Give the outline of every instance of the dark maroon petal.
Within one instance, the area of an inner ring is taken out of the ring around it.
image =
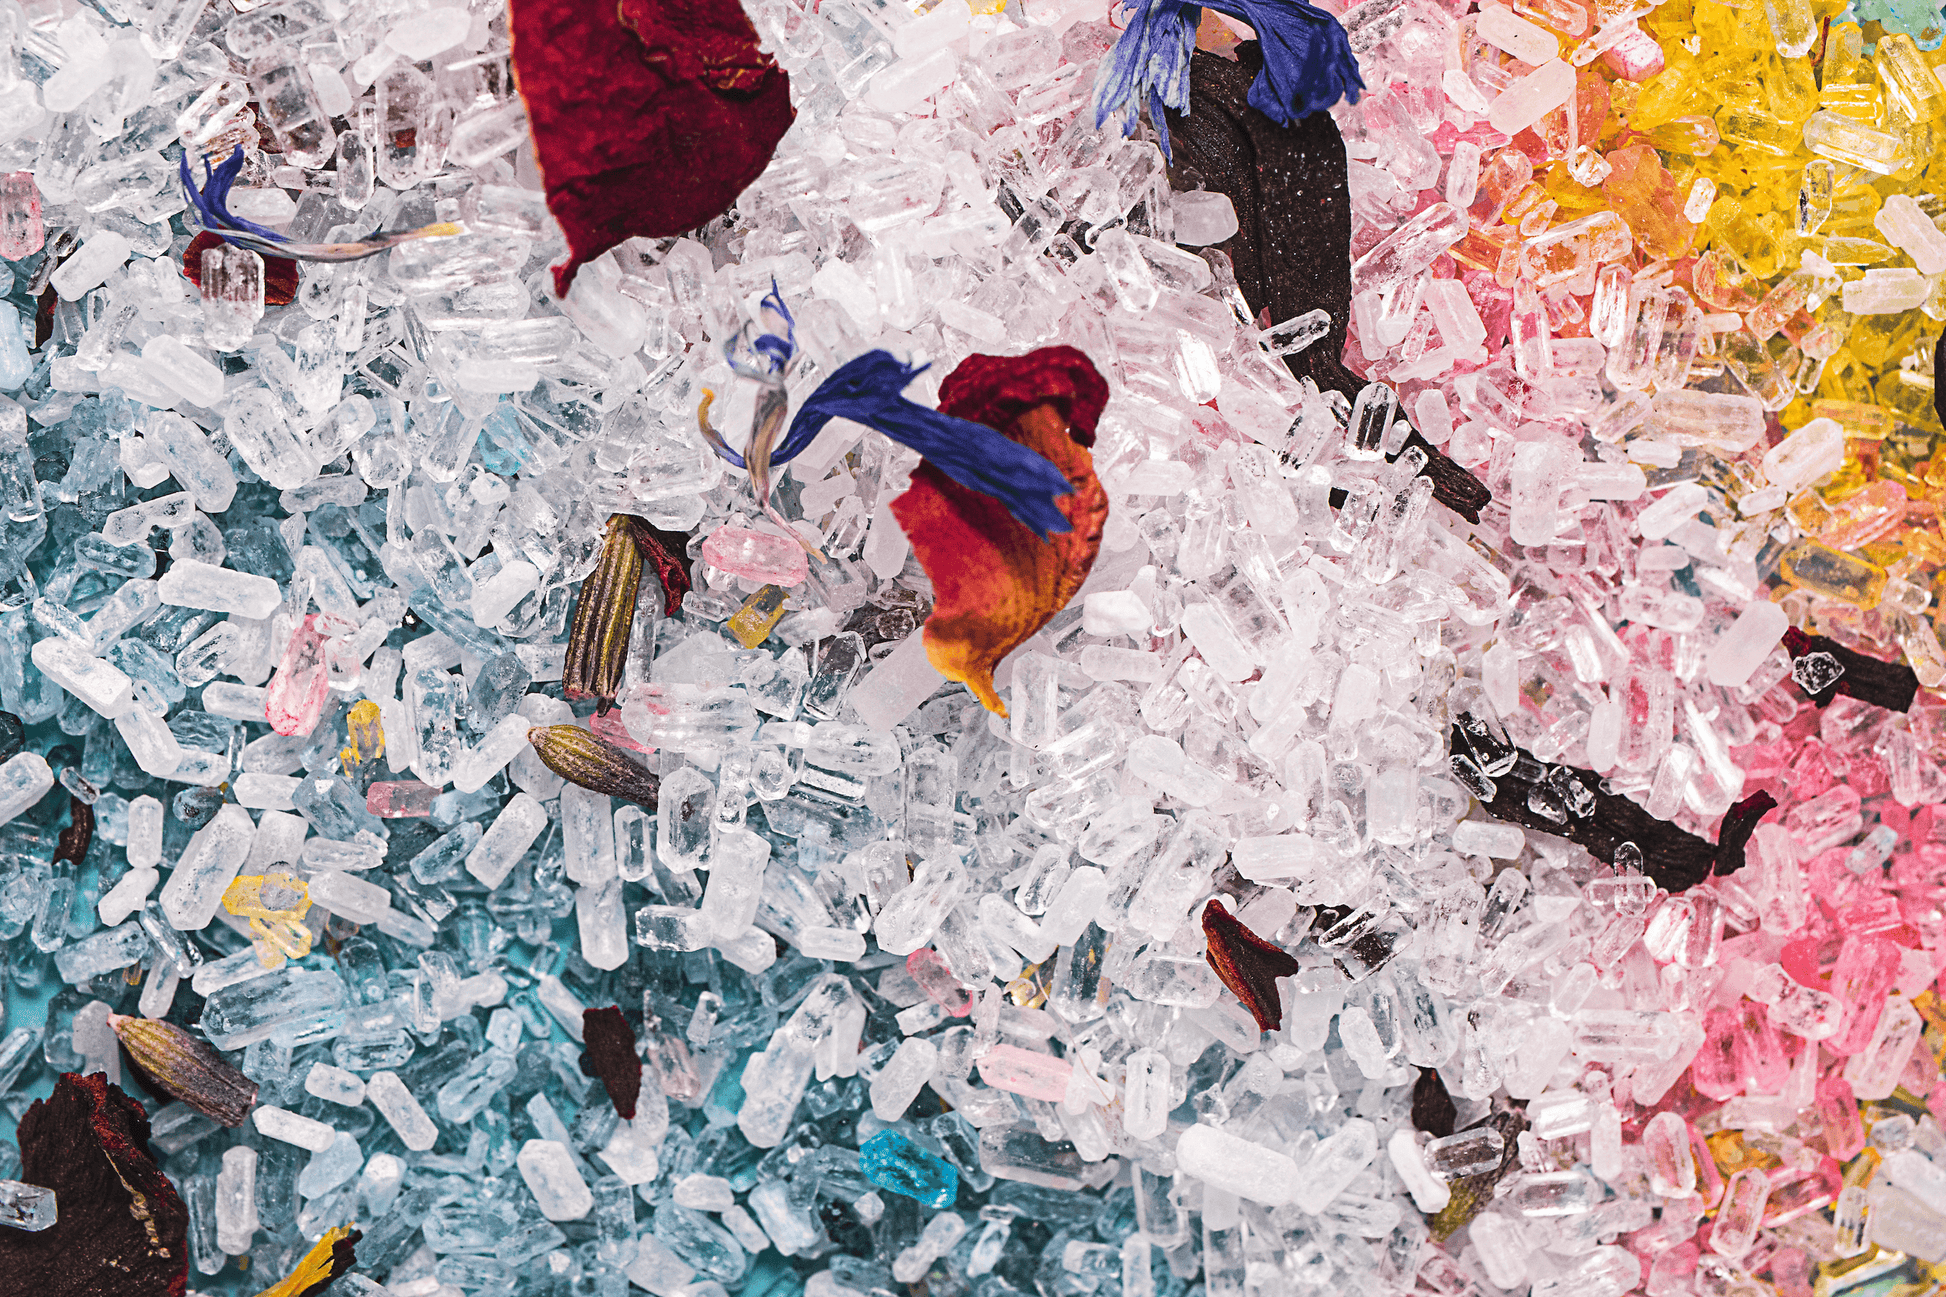
[[[618,1006],[585,1009],[583,1014],[584,1044],[580,1067],[584,1073],[601,1081],[618,1115],[626,1121],[634,1118],[641,1085],[642,1065],[636,1050],[636,1035]]]
[[[149,1122],[141,1106],[99,1072],[85,1077],[64,1072],[50,1097],[35,1101],[18,1123],[18,1140],[22,1161],[21,1180],[56,1191],[57,1224],[36,1234],[0,1228],[0,1292],[43,1297],[184,1297],[188,1267],[186,1205],[148,1152]]]
[[[1735,804],[1725,815],[1719,830],[1718,849],[1713,871],[1716,876],[1723,876],[1734,872],[1745,865],[1745,849],[1749,839],[1764,815],[1778,806],[1778,802],[1769,792],[1761,790]]]
[[[1903,663],[1887,662],[1852,649],[1829,637],[1809,634],[1794,627],[1786,630],[1783,642],[1793,661],[1813,653],[1829,653],[1844,669],[1844,673],[1825,689],[1809,696],[1818,707],[1825,707],[1837,696],[1844,695],[1900,714],[1909,711],[1918,690],[1918,681],[1911,667]]]

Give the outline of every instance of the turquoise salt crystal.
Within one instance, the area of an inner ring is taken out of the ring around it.
[[[859,1149],[860,1170],[878,1187],[916,1199],[923,1205],[937,1209],[950,1206],[958,1196],[959,1174],[952,1164],[922,1148],[897,1130],[885,1130],[867,1140]]]

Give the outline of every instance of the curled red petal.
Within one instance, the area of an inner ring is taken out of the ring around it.
[[[996,499],[959,484],[927,462],[913,474],[911,487],[890,505],[934,587],[935,605],[923,632],[928,659],[946,678],[964,683],[990,711],[1007,714],[992,682],[994,668],[1071,601],[1086,579],[1099,551],[1109,506],[1089,452],[1108,386],[1083,352],[1056,346],[1017,357],[970,356],[942,383],[940,410],[985,425],[1036,451],[1060,469],[1075,489],[1055,502],[1072,527],[1043,542]]]
[[[34,1101],[17,1126],[22,1165],[19,1179],[56,1191],[57,1222],[40,1233],[0,1228],[0,1291],[46,1297],[105,1297],[130,1293],[149,1297],[184,1297],[188,1268],[186,1205],[148,1151],[149,1122],[141,1106],[99,1073],[84,1076],[68,1073],[60,1075],[51,1097]]]
[[[692,230],[727,210],[739,193],[761,174],[794,116],[786,74],[759,47],[757,33],[735,0],[511,0],[509,25],[516,81],[525,102],[549,206],[570,243],[570,259],[555,269],[556,292],[565,295],[579,266],[632,236],[660,237]]]
[[[264,256],[264,289],[266,306],[280,306],[294,301],[299,284],[298,263],[291,258]],[[207,230],[194,237],[181,256],[184,277],[201,289],[202,252],[223,243],[222,239]]]
[[[641,1085],[642,1065],[636,1050],[635,1033],[618,1006],[585,1009],[583,1014],[584,1046],[581,1062],[583,1072],[601,1081],[618,1115],[624,1120],[634,1120]]]
[[[1206,959],[1221,980],[1249,1010],[1261,1031],[1275,1031],[1281,1027],[1282,1004],[1275,980],[1297,974],[1301,966],[1293,956],[1259,937],[1226,909],[1220,901],[1212,900],[1204,909],[1203,926],[1207,944]]]

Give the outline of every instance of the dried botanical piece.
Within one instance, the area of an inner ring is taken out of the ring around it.
[[[242,1125],[255,1101],[259,1086],[222,1058],[213,1047],[172,1022],[113,1014],[107,1019],[129,1057],[155,1087],[229,1128]]]
[[[320,1297],[340,1277],[349,1272],[356,1263],[355,1245],[363,1236],[357,1229],[344,1225],[328,1230],[299,1262],[290,1275],[258,1293],[256,1297]]]
[[[263,262],[264,301],[266,306],[287,305],[294,301],[300,281],[298,263],[290,257],[259,254]],[[184,277],[200,289],[203,275],[202,256],[205,251],[226,242],[221,235],[206,229],[195,236],[182,254],[181,266]]]
[[[690,231],[719,215],[761,174],[794,115],[787,76],[759,46],[757,33],[736,0],[513,0],[508,21],[516,80],[526,108],[549,208],[567,236],[571,256],[554,270],[556,292],[565,296],[579,266],[633,236],[659,237]]]
[[[1084,583],[1098,553],[1108,510],[1107,496],[1095,475],[1091,455],[1095,425],[1107,398],[1107,386],[1086,356],[1072,348],[1055,346],[1017,357],[969,356],[941,386],[941,413],[998,431],[984,440],[1023,450],[1057,470],[1069,493],[1045,495],[1010,483],[1011,505],[989,481],[994,464],[971,486],[954,460],[932,450],[891,509],[934,585],[935,605],[924,631],[928,659],[947,679],[961,681],[992,712],[1007,714],[991,679],[1000,661],[1066,607]]]
[[[1503,1151],[1501,1163],[1492,1170],[1473,1176],[1461,1177],[1450,1182],[1451,1197],[1447,1206],[1434,1216],[1431,1222],[1431,1233],[1435,1240],[1442,1241],[1470,1223],[1492,1201],[1494,1189],[1519,1159],[1518,1136],[1527,1125],[1524,1112],[1516,1107],[1490,1113],[1486,1119],[1467,1128],[1486,1127],[1497,1130],[1503,1138]]]
[[[1815,653],[1830,654],[1844,670],[1835,680],[1809,697],[1817,706],[1824,707],[1841,694],[1898,713],[1909,711],[1918,692],[1918,679],[1912,667],[1902,662],[1886,662],[1850,648],[1827,636],[1809,634],[1794,627],[1784,631],[1783,644],[1794,661]]]
[[[37,1297],[184,1297],[189,1261],[186,1205],[148,1151],[149,1121],[142,1107],[100,1073],[84,1076],[64,1072],[50,1097],[34,1101],[20,1120],[17,1134],[24,1181],[55,1191],[60,1214],[56,1225],[39,1233],[0,1229],[0,1291]]]
[[[60,832],[52,862],[57,865],[67,861],[78,867],[84,860],[92,843],[95,827],[95,816],[92,806],[77,797],[70,797],[70,824]]]
[[[584,1073],[601,1081],[617,1114],[625,1121],[634,1119],[642,1081],[642,1064],[637,1054],[635,1033],[618,1006],[585,1009],[583,1013],[583,1050],[580,1067]]]
[[[205,159],[205,181],[200,190],[192,178],[187,150],[180,156],[179,167],[183,188],[205,232],[263,255],[317,262],[351,262],[379,255],[400,244],[424,238],[464,234],[464,227],[452,222],[439,222],[419,228],[356,242],[325,244],[296,244],[277,231],[236,216],[228,210],[228,196],[245,162],[242,147],[238,145],[229,158],[212,169]]]
[[[1750,837],[1765,814],[1777,808],[1778,802],[1768,791],[1760,790],[1733,805],[1723,818],[1718,835],[1718,850],[1713,869],[1714,875],[1723,876],[1734,872],[1745,864],[1745,850]]]
[[[1203,928],[1207,943],[1206,959],[1221,980],[1249,1010],[1261,1031],[1277,1031],[1282,1025],[1282,1005],[1276,979],[1295,975],[1301,968],[1296,958],[1257,935],[1227,910],[1219,900],[1213,900],[1204,908]]]
[[[527,738],[545,765],[561,777],[584,788],[633,801],[652,811],[657,807],[659,781],[655,775],[629,758],[621,747],[571,723],[530,728]]]
[[[596,698],[600,715],[611,710],[620,685],[635,616],[644,559],[653,562],[665,594],[665,615],[674,616],[691,585],[683,555],[689,542],[686,536],[657,529],[638,517],[618,514],[611,516],[598,564],[579,589],[563,669],[563,691],[567,698]]]

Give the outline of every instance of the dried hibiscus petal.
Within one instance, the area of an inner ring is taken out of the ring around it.
[[[724,212],[767,165],[779,140],[794,119],[787,76],[759,46],[757,34],[736,0],[512,0],[509,23],[516,80],[526,106],[549,206],[568,239],[570,259],[555,269],[556,292],[565,294],[579,266],[633,236],[660,237],[692,230]]]
[[[911,487],[890,505],[934,587],[936,606],[923,629],[928,659],[946,678],[964,683],[990,711],[1007,714],[993,684],[993,669],[1071,601],[1086,579],[1098,554],[1109,505],[1090,456],[1095,424],[1107,400],[1107,385],[1085,355],[1073,348],[1053,346],[1018,357],[968,356],[942,384],[940,413],[989,427],[1052,464],[1067,480],[1072,492],[1051,500],[1069,529],[1041,536],[1000,498],[961,484],[929,459],[913,474]]]
[[[51,1228],[35,1233],[0,1229],[0,1290],[40,1297],[183,1297],[188,1280],[187,1207],[148,1151],[149,1121],[142,1107],[100,1073],[84,1076],[64,1073],[49,1098],[36,1100],[21,1118],[17,1129],[24,1181],[55,1190],[59,1218]]]
[[[583,1073],[601,1081],[617,1114],[624,1120],[633,1121],[641,1088],[642,1064],[637,1054],[635,1033],[618,1006],[585,1009],[583,1014],[584,1048],[580,1064]]]
[[[1225,908],[1220,901],[1212,900],[1204,909],[1203,928],[1207,943],[1206,959],[1221,980],[1249,1010],[1261,1031],[1275,1031],[1281,1027],[1282,1005],[1276,979],[1295,975],[1301,967],[1296,959],[1287,952],[1258,936]]]

